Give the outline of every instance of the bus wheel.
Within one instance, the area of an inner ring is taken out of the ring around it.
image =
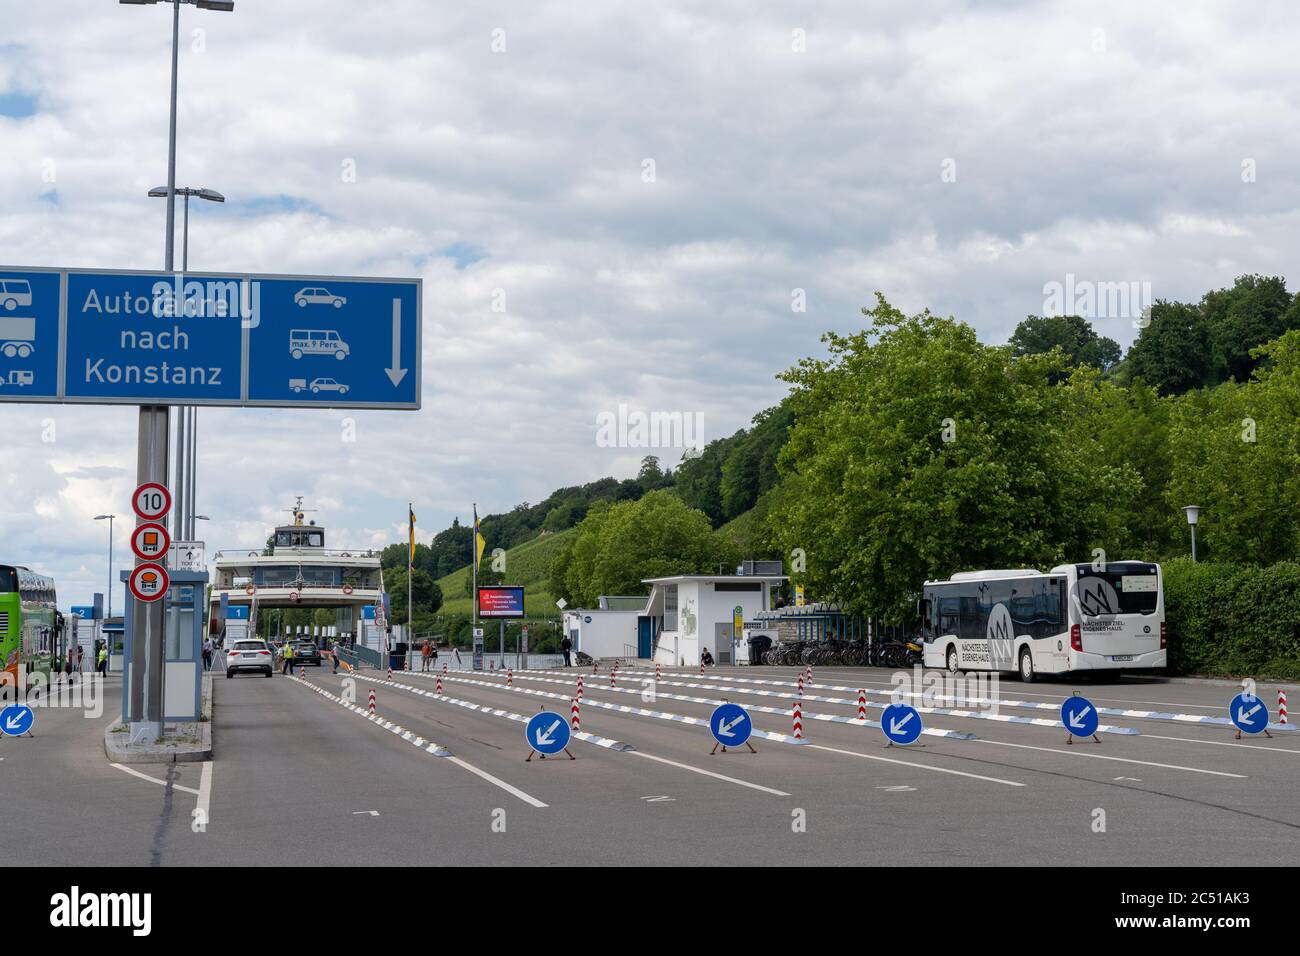
[[[946,660],[947,670],[951,673],[957,673],[959,666],[957,649],[950,646],[947,651]]]
[[[1020,679],[1025,683],[1034,683],[1035,675],[1031,652],[1028,648],[1024,648],[1021,653],[1019,667]]]

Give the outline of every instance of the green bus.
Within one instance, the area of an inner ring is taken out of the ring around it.
[[[17,688],[21,697],[25,696],[35,674],[43,674],[43,682],[48,686],[54,659],[60,651],[62,616],[58,614],[54,580],[20,566],[0,565],[0,693],[11,696],[10,688]]]

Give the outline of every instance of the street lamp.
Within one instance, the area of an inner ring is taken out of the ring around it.
[[[113,570],[113,522],[116,517],[114,514],[102,514],[94,517],[95,521],[108,519],[109,523],[109,561],[108,584],[108,608],[106,617],[112,617]]]
[[[175,469],[176,513],[174,524],[177,539],[193,540],[194,531],[193,515],[196,480],[196,407],[182,406],[179,410],[177,425],[177,442],[178,450]],[[225,196],[218,191],[204,187],[184,187],[175,189],[175,195],[184,196],[182,273],[188,273],[188,236],[189,198],[193,196],[209,201],[225,203]],[[154,198],[167,198],[173,194],[166,185],[149,189],[148,196]]]
[[[162,640],[164,618],[161,604],[140,605],[133,618],[132,653],[133,680],[124,704],[124,718],[131,727],[131,740],[157,740],[162,731],[164,650]],[[234,10],[234,0],[165,0],[173,5],[168,152],[167,207],[164,272],[174,273],[174,232],[175,222],[177,101],[180,9],[183,3],[203,9],[229,12]],[[141,404],[137,440],[137,484],[156,481],[165,483],[168,479],[170,410],[166,404]],[[159,0],[119,0],[126,5],[152,5]]]
[[[1196,528],[1199,516],[1200,506],[1196,505],[1189,505],[1182,508],[1186,516],[1191,534],[1191,550],[1192,560],[1195,562],[1197,558],[1196,537]]]

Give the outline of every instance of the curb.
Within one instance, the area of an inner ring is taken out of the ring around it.
[[[127,735],[120,731],[123,722],[119,719],[112,722],[104,731],[104,751],[110,761],[118,763],[178,763],[201,762],[213,759],[213,724],[212,719],[213,703],[212,694],[213,690],[212,671],[203,675],[201,690],[201,713],[199,722],[182,725],[196,727],[199,743],[180,745],[159,744],[132,745],[125,739]]]

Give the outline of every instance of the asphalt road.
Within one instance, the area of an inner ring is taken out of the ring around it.
[[[971,740],[927,735],[910,747],[889,747],[876,727],[822,720],[817,715],[856,717],[856,687],[878,706],[887,702],[891,673],[876,669],[817,669],[802,703],[807,744],[788,742],[797,669],[714,668],[702,679],[695,671],[666,670],[652,700],[641,699],[648,676],[623,670],[613,690],[607,673],[585,672],[581,730],[631,746],[625,752],[574,739],[572,755],[528,762],[522,719],[544,707],[567,717],[577,671],[516,673],[509,689],[502,674],[451,673],[438,699],[432,675],[398,674],[395,687],[382,672],[362,672],[350,683],[326,668],[308,669],[306,681],[249,677],[215,680],[214,759],[210,764],[138,765],[136,775],[108,764],[100,745],[104,723],[119,707],[120,689],[111,677],[103,718],[91,721],[75,710],[38,710],[34,737],[0,740],[0,781],[9,825],[0,834],[0,854],[25,863],[164,865],[278,864],[282,865],[551,864],[611,865],[1072,864],[1220,866],[1291,863],[1300,823],[1293,787],[1300,764],[1300,733],[1234,740],[1231,727],[1103,713],[1102,723],[1119,730],[1068,745],[1055,710],[1076,689],[1101,709],[1223,717],[1234,687],[1216,682],[1000,683],[996,714],[970,707],[958,714],[922,713],[926,727],[976,735]],[[722,698],[749,705],[755,727],[786,739],[755,739],[756,752],[715,753],[707,726],[602,708],[603,703],[704,720]],[[373,687],[380,719],[408,733],[408,739],[312,688],[365,702]],[[1273,708],[1275,690],[1261,685],[1258,695]],[[455,756],[432,755],[431,741]]]

